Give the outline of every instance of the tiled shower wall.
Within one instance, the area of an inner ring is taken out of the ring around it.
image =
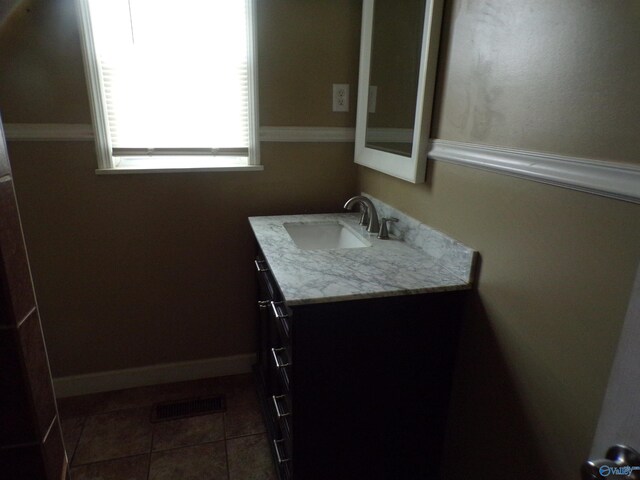
[[[0,122],[0,426],[0,477],[15,480],[37,479],[58,480],[66,477],[67,463],[51,380],[48,361],[31,279],[4,136]]]

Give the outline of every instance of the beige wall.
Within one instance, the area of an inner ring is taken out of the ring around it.
[[[95,176],[96,160],[92,142],[10,143],[9,149],[29,254],[54,376],[60,376],[254,352],[255,299],[252,260],[255,250],[247,220],[249,215],[335,211],[356,191],[352,144],[262,144],[263,172],[154,174],[150,175]],[[344,114],[331,112],[331,82],[356,84],[361,2],[346,0],[331,3],[290,0],[262,0],[258,1],[261,111],[262,125],[346,126],[354,124],[355,112]],[[5,123],[90,123],[90,117],[72,0],[26,0],[0,29],[0,107]]]
[[[262,125],[277,126],[322,126],[353,127],[355,123],[360,32],[362,9],[361,0],[333,0],[329,2],[321,0],[302,1],[296,0],[258,0],[260,73],[260,112]],[[346,83],[350,85],[350,113],[332,113],[332,83]]]
[[[578,478],[578,466],[587,457],[640,254],[640,206],[460,166],[430,162],[427,184],[413,185],[360,166],[358,170],[359,188],[389,203],[477,249],[482,254],[478,287],[462,337],[445,463],[446,480],[476,478],[559,479]],[[632,163],[640,162],[638,134],[640,95],[639,2],[503,0],[479,1],[449,1],[445,18],[433,134],[434,138],[514,147]]]
[[[91,116],[83,70],[81,51],[72,1],[23,0],[3,23],[0,32],[0,109],[5,123],[91,123]]]
[[[454,0],[447,3],[446,37],[453,39],[439,69],[440,78],[432,137],[561,153],[583,157],[640,163],[638,132],[639,119],[640,49],[640,1],[603,2],[596,0],[516,0],[494,1]]]

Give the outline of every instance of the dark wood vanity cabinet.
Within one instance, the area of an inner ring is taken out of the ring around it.
[[[281,479],[309,480],[360,479],[439,479],[439,469],[461,313],[465,292],[447,292],[288,306],[284,302],[266,261],[260,255],[256,261],[260,293],[258,303],[260,313],[258,362],[255,369],[261,401],[276,465]]]

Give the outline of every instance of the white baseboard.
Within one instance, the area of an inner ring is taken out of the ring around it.
[[[233,356],[157,365],[71,376],[54,378],[53,381],[56,397],[59,398],[132,388],[159,384],[193,380],[230,375],[249,373],[256,360],[255,354],[242,354]]]

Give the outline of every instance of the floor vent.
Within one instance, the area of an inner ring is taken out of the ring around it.
[[[157,403],[153,406],[151,421],[156,422],[172,420],[196,416],[222,412],[226,411],[226,404],[224,395],[218,395],[209,397],[195,398],[177,401]]]

